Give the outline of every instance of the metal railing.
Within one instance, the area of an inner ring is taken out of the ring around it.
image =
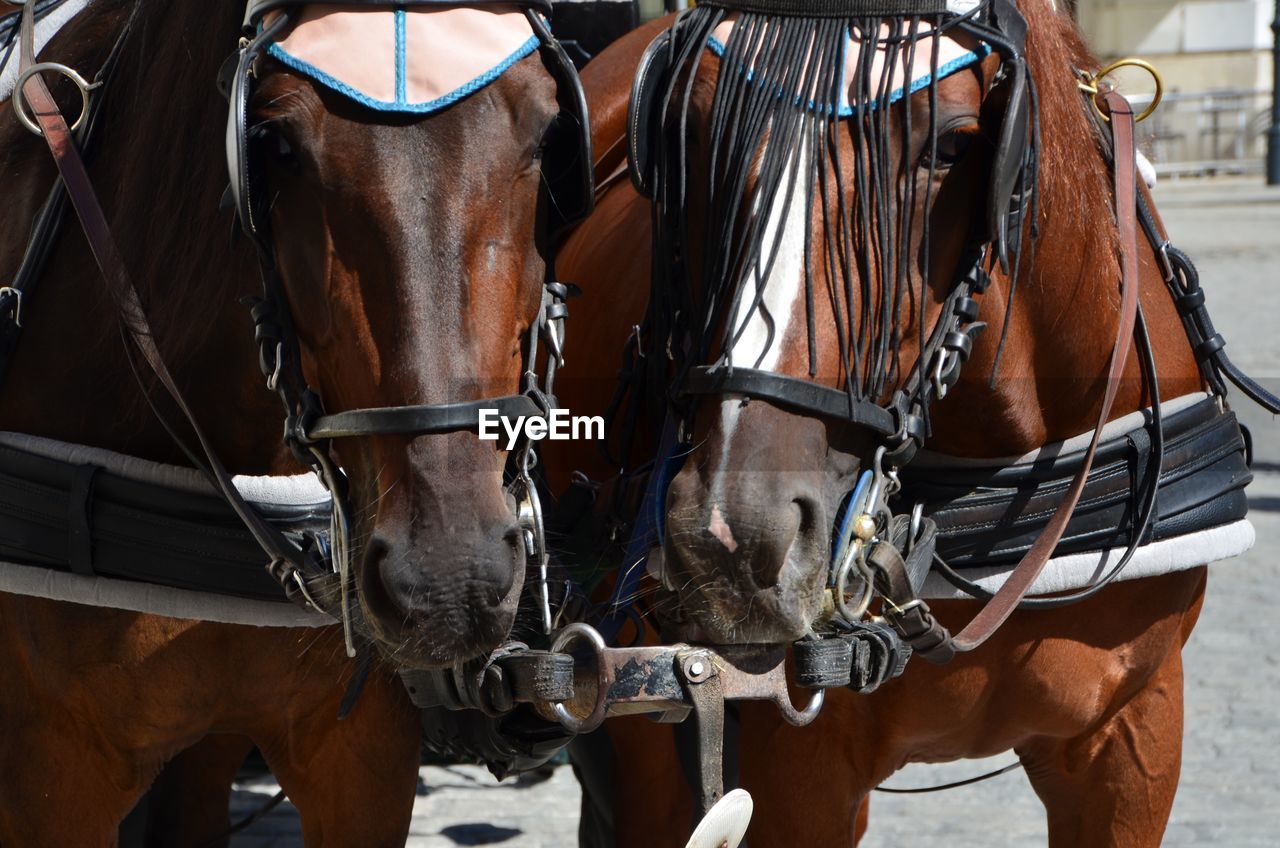
[[[1169,91],[1152,117],[1139,126],[1138,139],[1140,148],[1161,174],[1261,173],[1266,152],[1266,137],[1271,121],[1271,91],[1267,89],[1224,88],[1197,92]],[[1136,109],[1144,108],[1149,97],[1131,97]]]

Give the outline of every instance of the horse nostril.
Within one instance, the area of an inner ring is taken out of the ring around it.
[[[531,545],[531,532],[523,528],[518,524],[514,524],[506,530],[502,537],[502,541],[508,545],[517,556],[526,555],[530,549]]]
[[[793,499],[792,504],[798,508],[800,515],[800,521],[797,531],[797,538],[802,538],[816,532],[821,525],[820,517],[821,507],[815,499],[805,496],[799,496]]]

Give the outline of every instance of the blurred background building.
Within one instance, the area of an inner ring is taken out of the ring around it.
[[[1151,61],[1165,76],[1166,102],[1142,127],[1144,150],[1164,175],[1233,172],[1262,172],[1272,93],[1272,22],[1276,15],[1275,0],[1076,0],[1078,22],[1096,54],[1104,61],[1132,55]],[[1151,83],[1140,73],[1126,71],[1119,77],[1122,91],[1136,100],[1149,102]]]

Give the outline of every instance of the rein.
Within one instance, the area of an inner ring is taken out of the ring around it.
[[[1080,467],[1067,492],[1043,533],[1009,576],[1008,580],[980,612],[956,635],[942,639],[935,650],[922,649],[925,657],[936,662],[950,659],[949,652],[971,652],[989,639],[1017,607],[1052,556],[1078,503],[1094,459],[1103,428],[1110,419],[1112,407],[1122,379],[1139,312],[1138,295],[1137,224],[1136,201],[1137,186],[1133,112],[1127,101],[1115,91],[1108,91],[1101,96],[1109,111],[1114,153],[1113,164],[1115,214],[1120,229],[1122,265],[1120,318],[1106,376],[1106,384],[1098,422]],[[915,640],[907,634],[922,635],[918,629],[932,618],[922,601],[917,614],[895,611],[886,616],[914,646]],[[946,630],[933,619],[933,626],[944,635]]]
[[[272,558],[268,570],[295,601],[300,596],[313,610],[322,611],[304,574],[323,574],[323,569],[313,561],[314,552],[301,549],[261,516],[240,494],[168,369],[159,351],[136,289],[124,265],[71,130],[40,74],[34,56],[34,6],[28,2],[23,9],[20,33],[20,75],[14,98],[15,108],[21,108],[21,100],[25,98],[56,165],[66,191],[109,292],[118,309],[123,330],[143,356],[148,365],[189,422],[203,452],[202,469],[266,553]],[[127,37],[142,5],[136,2],[112,52],[114,57]],[[106,81],[101,73],[95,87]]]

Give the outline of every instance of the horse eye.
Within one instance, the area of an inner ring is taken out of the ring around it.
[[[271,133],[268,139],[268,153],[276,161],[292,170],[296,170],[298,163],[297,156],[291,143],[286,137],[279,133]]]
[[[299,167],[299,161],[292,143],[287,136],[276,128],[266,124],[262,124],[255,127],[249,132],[258,152],[278,165],[290,171],[296,172]]]
[[[936,168],[949,168],[961,159],[977,134],[977,127],[963,127],[945,131],[938,136],[936,143],[936,150],[930,150],[927,145],[923,153],[921,164],[926,167],[931,164]]]

